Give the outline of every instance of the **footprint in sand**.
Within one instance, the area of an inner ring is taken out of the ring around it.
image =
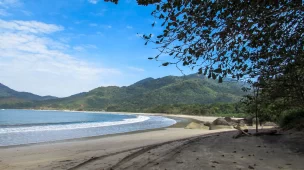
[[[249,169],[253,169],[255,168],[249,165],[248,167]]]
[[[216,161],[212,161],[212,163],[218,164],[220,163]]]

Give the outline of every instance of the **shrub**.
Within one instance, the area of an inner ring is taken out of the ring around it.
[[[280,124],[281,127],[287,130],[290,129],[295,129],[300,130],[304,129],[304,110],[295,110],[286,112],[285,113],[282,118]]]

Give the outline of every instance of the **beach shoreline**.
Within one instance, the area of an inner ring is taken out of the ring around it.
[[[80,111],[65,111],[68,112],[82,112],[86,113],[103,114],[117,114],[126,115],[147,116],[159,116],[172,119],[176,121],[176,123],[172,125],[166,127],[162,127],[149,129],[139,130],[126,132],[122,132],[110,134],[101,135],[84,137],[79,137],[68,139],[64,139],[52,141],[48,141],[35,143],[19,144],[4,146],[0,146],[0,148],[5,148],[18,147],[43,144],[47,144],[57,142],[61,142],[79,140],[83,140],[99,138],[103,138],[111,136],[115,136],[119,135],[146,132],[150,131],[163,130],[166,128],[173,128],[180,127],[184,128],[185,126],[191,122],[201,122],[202,120],[207,121],[212,121],[218,117],[203,117],[199,116],[179,115],[170,115],[158,113],[159,114],[149,113],[140,113],[120,112],[100,112]],[[58,111],[63,112],[60,110],[44,110],[47,111]],[[11,109],[14,110],[30,110],[28,109]],[[38,111],[42,111],[40,110],[35,110]]]
[[[98,111],[85,111],[67,110],[49,110],[31,109],[10,109],[12,110],[24,110],[41,111],[54,111],[69,112],[73,113],[74,112],[79,112],[101,114],[115,114],[132,115],[144,115],[157,116],[170,117],[174,118],[175,117],[181,118],[192,119],[203,122],[203,121],[207,122],[212,122],[216,119],[220,117],[221,116],[214,116],[198,115],[194,115],[176,114],[156,113],[144,113],[126,112],[116,112]],[[236,119],[242,119],[240,118],[233,118]],[[5,109],[8,110],[10,110],[9,109]]]
[[[169,118],[176,120],[176,123],[170,126],[162,128],[147,129],[143,130],[131,131],[127,132],[110,134],[94,136],[84,137],[77,138],[67,139],[53,141],[34,143],[23,144],[4,146],[0,146],[0,150],[2,148],[13,148],[22,147],[26,147],[34,145],[42,145],[56,143],[79,141],[83,141],[90,140],[98,139],[110,137],[124,135],[140,133],[148,132],[153,131],[161,131],[166,129],[167,128],[175,128],[177,127],[182,128],[186,127],[187,124],[193,121],[200,121],[198,120],[186,118],[172,117]]]
[[[238,139],[231,139],[238,132],[233,129],[207,130],[199,129],[185,129],[186,124],[192,121],[204,122],[209,121],[211,122],[218,117],[208,117],[184,115],[173,115],[159,114],[156,116],[161,116],[178,119],[186,119],[179,127],[173,126],[165,128],[154,129],[102,136],[98,136],[43,143],[3,147],[0,147],[0,169],[14,170],[29,169],[54,169],[58,170],[97,169],[123,169],[138,170],[143,169],[152,170],[157,169],[178,170],[187,169],[191,170],[204,169],[268,169],[272,170],[281,169],[301,169],[304,158],[302,153],[303,147],[297,147],[304,144],[302,138],[303,134],[297,135],[293,132],[280,135],[261,137],[242,137]],[[149,115],[147,114],[132,113],[140,115]]]
[[[162,116],[174,119],[185,120],[183,121],[177,121],[177,124],[181,123],[180,128],[175,128],[176,124],[172,126],[165,128],[149,129],[147,130],[101,136],[97,136],[65,140],[41,143],[36,143],[23,145],[5,146],[0,147],[0,169],[23,169],[23,167],[27,167],[35,169],[34,166],[42,166],[41,164],[36,162],[40,157],[38,158],[34,155],[41,155],[43,165],[51,163],[54,159],[59,161],[65,153],[69,157],[80,150],[85,150],[89,152],[93,152],[96,150],[100,150],[100,146],[108,152],[147,146],[175,140],[179,140],[211,133],[215,133],[218,131],[208,131],[183,129],[190,121],[203,121],[201,120],[209,121],[215,119],[215,117],[208,117],[204,118],[204,117],[181,115],[173,116],[174,115],[156,114],[148,114],[119,112],[118,114],[124,114]],[[128,146],[121,146],[121,144],[127,142]],[[89,143],[94,147],[87,148]],[[117,141],[114,145],[112,141]],[[93,112],[97,114],[102,112]],[[58,156],[53,156],[54,154],[58,154]],[[69,148],[70,152],[65,149]],[[113,113],[117,115],[117,112]]]
[[[67,159],[75,161],[75,166],[89,158],[100,156],[111,153],[119,152],[132,149],[145,147],[151,145],[160,144],[166,142],[185,139],[213,133],[221,132],[226,130],[209,131],[182,129],[184,128],[165,128],[165,129],[141,132],[130,134],[123,134],[112,136],[102,137],[84,138],[54,142],[27,145],[22,146],[4,147],[0,148],[0,169],[24,169],[25,167],[29,169],[40,169],[40,167],[46,167],[42,169],[50,169],[54,168],[52,164],[56,161],[56,164],[66,164],[63,161]],[[64,169],[68,169],[73,166],[62,165]]]
[[[172,125],[164,127],[158,127],[139,130],[133,130],[126,132],[121,132],[106,134],[88,136],[78,137],[67,139],[61,139],[49,141],[34,142],[30,142],[22,144],[22,143],[19,144],[17,143],[13,145],[12,144],[8,145],[4,145],[0,146],[0,148],[5,148],[22,146],[26,146],[40,144],[56,142],[61,142],[75,140],[82,140],[96,138],[101,138],[111,136],[115,136],[125,134],[129,134],[138,133],[157,130],[162,130],[166,128],[171,128],[182,127],[182,128],[186,127],[189,123],[194,122],[200,122],[204,121],[204,122],[208,121],[211,122],[217,118],[217,117],[196,116],[184,115],[170,115],[159,113],[140,113],[120,112],[105,112],[93,111],[95,112],[89,111],[65,111],[63,112],[68,112],[72,114],[74,112],[98,114],[113,114],[126,115],[147,116],[159,116],[171,119],[173,119],[176,123]],[[19,109],[11,109],[14,110],[18,110],[37,111],[42,111],[40,110]],[[46,111],[55,111],[62,112],[61,110],[43,110]]]
[[[231,139],[236,132],[233,130],[214,130],[210,131],[206,130],[175,128],[165,128],[167,129],[129,134],[125,134],[103,138],[88,139],[32,145],[22,147],[6,148],[0,148],[0,169],[16,170],[21,169],[60,169],[64,170],[87,169],[145,169],[149,170],[156,169],[178,170],[187,169],[191,170],[202,169],[248,169],[249,166],[255,169],[300,169],[304,160],[303,148],[297,148],[303,144],[303,133],[299,134],[293,132],[288,134],[262,137],[244,137],[237,139]],[[296,146],[295,148],[294,142],[298,142]]]

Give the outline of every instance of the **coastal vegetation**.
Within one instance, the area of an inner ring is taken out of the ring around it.
[[[181,69],[181,67],[188,67],[209,78],[216,79],[221,83],[227,77],[237,80],[242,80],[250,83],[250,93],[244,100],[247,106],[247,113],[251,114],[262,119],[269,120],[288,122],[291,117],[303,118],[304,94],[304,53],[303,49],[304,43],[304,6],[302,1],[287,0],[277,1],[266,0],[258,1],[234,1],[228,0],[222,1],[206,0],[208,1],[185,0],[178,1],[144,0],[137,0],[138,5],[155,5],[155,10],[150,14],[156,19],[152,26],[156,26],[156,22],[161,24],[163,32],[157,35],[149,33],[143,36],[146,45],[151,44],[159,50],[159,54],[148,59],[160,61],[161,59],[163,67],[173,65]],[[107,2],[119,3],[119,0],[104,0]]]

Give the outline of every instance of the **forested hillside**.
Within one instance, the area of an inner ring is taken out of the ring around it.
[[[219,83],[216,81],[205,78],[202,76],[190,75],[188,76],[183,76],[179,77],[175,76],[169,76],[157,79],[149,78],[140,81],[126,87],[118,87],[114,86],[104,87],[100,87],[88,92],[61,99],[46,101],[39,103],[39,108],[50,109],[57,108],[61,109],[82,110],[95,110],[118,111],[143,111],[163,105],[182,104],[201,104],[224,103],[230,103],[239,101],[240,97],[244,94],[241,90],[240,84],[236,82],[229,82]]]
[[[119,87],[115,86],[103,87],[99,87],[88,92],[81,93],[64,98],[46,100],[34,101],[32,99],[12,97],[4,97],[0,103],[1,108],[23,108],[46,109],[57,109],[80,110],[94,110],[117,111],[144,112],[158,112],[177,113],[192,112],[189,114],[209,114],[216,113],[216,109],[211,108],[211,104],[220,103],[237,103],[245,92],[242,92],[240,83],[236,82],[228,82],[219,83],[214,80],[208,79],[202,76],[192,75],[187,76],[168,76],[156,79],[150,78],[144,79],[129,86]],[[230,105],[228,108],[234,108],[231,110],[227,110],[234,112],[235,106]],[[220,110],[223,112],[224,108]]]

